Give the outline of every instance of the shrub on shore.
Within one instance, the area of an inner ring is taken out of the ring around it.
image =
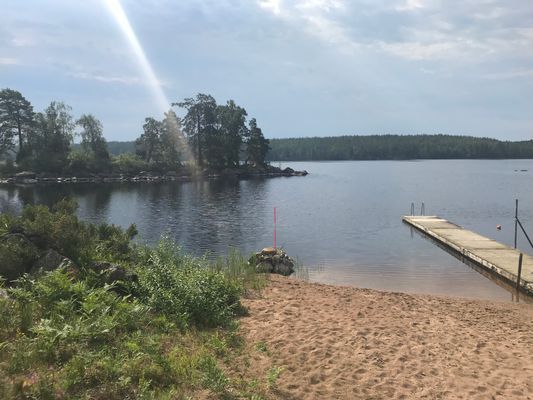
[[[73,202],[63,202],[52,209],[41,206],[27,206],[19,216],[0,214],[0,262],[19,262],[11,256],[12,247],[2,248],[3,238],[20,234],[34,244],[37,254],[49,247],[73,260],[75,268],[60,267],[40,275],[23,275],[12,283],[0,282],[0,398],[101,398],[112,399],[135,398],[184,398],[204,389],[219,394],[231,389],[233,382],[224,374],[224,362],[228,361],[227,352],[220,350],[228,346],[238,348],[241,342],[235,339],[236,325],[233,319],[242,309],[239,298],[247,288],[260,285],[260,280],[246,264],[245,259],[234,254],[226,260],[212,263],[205,258],[195,258],[186,254],[167,238],[154,247],[134,246],[131,241],[136,232],[134,227],[124,230],[115,226],[88,224],[77,219]],[[88,266],[100,260],[110,261],[134,273],[137,279],[127,283],[126,291],[117,291],[117,284],[107,284]]]

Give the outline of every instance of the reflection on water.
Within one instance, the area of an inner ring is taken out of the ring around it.
[[[209,252],[213,255],[224,254],[231,245],[248,253],[272,244],[273,222],[273,206],[278,210],[278,243],[308,268],[310,280],[388,290],[429,293],[503,300],[511,300],[509,292],[418,235],[412,235],[409,228],[402,224],[401,216],[410,212],[410,203],[415,202],[417,211],[424,201],[427,214],[438,214],[469,229],[509,245],[513,243],[514,198],[521,198],[520,216],[523,223],[533,225],[533,189],[531,172],[515,173],[523,168],[533,172],[533,160],[460,161],[290,163],[290,167],[311,171],[308,177],[242,180],[211,180],[183,183],[70,184],[39,186],[0,187],[0,207],[18,211],[22,204],[52,204],[63,197],[75,197],[80,205],[79,216],[92,222],[105,221],[123,226],[135,223],[140,233],[140,240],[154,244],[163,234],[172,237],[185,249],[198,255]],[[519,247],[528,252],[524,239],[520,238]],[[497,224],[503,225],[501,232],[495,229]]]

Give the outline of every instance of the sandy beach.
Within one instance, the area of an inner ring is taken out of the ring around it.
[[[268,351],[255,351],[250,368],[262,376],[274,365],[283,368],[272,396],[281,399],[533,399],[533,305],[505,303],[424,295],[381,292],[372,290],[312,283],[272,275],[270,284],[257,297],[243,300],[250,313],[240,321],[247,343],[264,346]]]

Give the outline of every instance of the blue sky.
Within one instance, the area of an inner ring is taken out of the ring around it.
[[[168,100],[177,101],[200,92],[212,94],[220,104],[231,98],[246,108],[250,117],[256,117],[267,137],[327,136],[346,134],[379,134],[442,133],[492,137],[509,140],[533,139],[533,2],[529,0],[257,0],[210,0],[206,1],[122,0],[121,4]],[[79,1],[1,0],[2,22],[0,26],[0,86],[20,90],[40,111],[52,100],[62,100],[71,106],[75,115],[91,112],[101,120],[107,140],[131,140],[139,136],[145,116],[162,117],[161,108],[139,60],[104,0]]]

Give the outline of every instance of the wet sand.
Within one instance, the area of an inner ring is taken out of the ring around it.
[[[241,320],[242,331],[249,344],[265,343],[268,353],[255,351],[250,368],[264,376],[268,368],[275,365],[283,368],[272,396],[281,399],[533,399],[533,305],[504,303],[426,295],[415,295],[310,283],[272,275],[270,284],[255,298],[245,299],[244,303],[249,309],[249,315]]]

